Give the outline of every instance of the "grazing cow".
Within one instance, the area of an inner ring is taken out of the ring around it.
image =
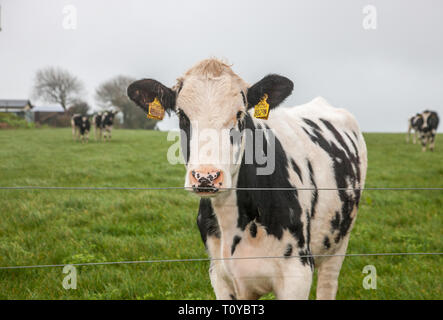
[[[419,113],[417,113],[417,114],[408,119],[408,133],[406,137],[406,140],[409,144],[411,133],[411,131],[414,130],[413,140],[413,144],[416,144],[417,137],[419,133],[420,129],[420,128],[423,124],[423,118],[421,114]]]
[[[292,108],[275,108],[292,92],[293,82],[279,75],[269,75],[251,86],[247,85],[229,66],[215,59],[208,59],[197,64],[183,75],[172,89],[152,79],[145,79],[134,82],[128,88],[128,96],[146,111],[153,101],[158,101],[167,112],[177,112],[181,131],[181,146],[186,168],[185,187],[201,197],[197,221],[202,239],[212,260],[209,274],[217,299],[254,299],[273,291],[278,299],[308,299],[314,270],[318,268],[317,299],[335,299],[339,273],[346,251],[351,230],[355,220],[367,169],[367,153],[364,139],[354,117],[344,109],[334,108],[322,98],[317,98],[304,105]],[[267,102],[270,109],[268,120],[253,118],[254,105],[266,106]],[[219,135],[208,146],[207,137],[198,136],[201,130],[215,132]],[[217,141],[226,141],[220,148]]]
[[[433,152],[435,145],[435,138],[439,122],[439,118],[436,112],[434,111],[425,110],[421,115],[423,122],[419,129],[420,138],[422,145],[422,152],[426,151],[427,146],[429,145],[429,149]]]
[[[74,141],[78,140],[80,138],[83,144],[86,140],[86,144],[87,143],[89,139],[90,123],[89,119],[87,116],[78,114],[74,114],[71,118],[71,124],[73,137]]]
[[[102,134],[101,128],[102,112],[100,112],[94,115],[92,120],[94,128],[94,133],[95,139],[96,141],[101,140]]]
[[[96,114],[93,119],[95,135],[96,140],[101,140],[103,134],[103,138],[106,143],[106,139],[110,140],[111,138],[111,134],[113,126],[114,119],[118,111],[104,111],[106,112]]]

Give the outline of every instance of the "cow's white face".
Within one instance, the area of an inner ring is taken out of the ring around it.
[[[185,187],[193,189],[201,195],[214,195],[216,191],[231,188],[241,162],[241,157],[243,152],[241,134],[242,122],[247,109],[245,96],[246,86],[242,80],[229,74],[209,78],[204,76],[192,75],[181,79],[181,89],[177,92],[176,109],[180,121],[182,152],[185,157],[187,172],[185,180]]]
[[[148,104],[157,98],[168,112],[177,112],[180,121],[182,153],[185,159],[186,167],[185,187],[192,190],[201,196],[213,196],[234,186],[243,155],[245,139],[243,138],[246,113],[247,109],[258,103],[265,93],[269,97],[268,101],[271,109],[281,102],[292,92],[293,84],[289,79],[276,75],[267,76],[250,88],[240,77],[235,74],[229,66],[215,59],[209,59],[201,62],[188,71],[182,78],[178,79],[178,84],[171,89],[152,79],[147,79],[136,81],[128,87],[128,96],[147,112]]]

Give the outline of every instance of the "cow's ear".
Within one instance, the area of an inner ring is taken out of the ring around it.
[[[127,90],[127,94],[129,98],[133,101],[147,113],[149,105],[156,98],[158,99],[164,109],[169,113],[175,108],[176,94],[173,90],[165,86],[159,82],[155,80],[151,79],[143,79],[134,82],[130,84]]]
[[[253,85],[249,88],[247,94],[248,108],[252,108],[261,100],[267,95],[267,101],[269,105],[270,109],[277,107],[280,103],[284,101],[292,92],[294,84],[291,80],[285,77],[275,74],[271,74],[266,76],[262,79]]]

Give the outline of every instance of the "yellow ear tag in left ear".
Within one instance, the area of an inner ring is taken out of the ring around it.
[[[264,95],[260,101],[254,106],[254,117],[259,119],[263,119],[267,120],[269,115],[269,105],[267,101],[268,96],[269,95],[265,94]]]
[[[148,105],[148,111],[147,118],[161,120],[163,119],[165,111],[157,97]]]

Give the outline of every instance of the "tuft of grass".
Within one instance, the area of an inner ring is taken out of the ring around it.
[[[195,258],[207,257],[196,224],[198,198],[182,190],[126,191],[48,190],[0,190],[0,266],[84,263],[89,262]],[[0,186],[61,186],[178,187],[183,185],[185,171],[182,165],[170,165],[165,158],[170,143],[166,139],[166,133],[149,131],[115,130],[111,143],[73,143],[69,129],[51,129],[27,130],[0,130]],[[0,270],[0,299],[215,299],[208,275],[209,262],[183,262],[143,264],[88,266],[77,267],[77,290],[65,290],[62,285],[63,277],[62,268],[49,268]],[[351,235],[348,253],[403,252],[442,252],[442,191],[373,191],[365,190],[363,194],[359,215]],[[394,256],[388,257],[349,257],[345,259],[339,281],[338,299],[442,299],[442,256]],[[419,146],[405,143],[403,134],[365,134],[368,148],[369,164],[366,187],[443,187],[443,147],[440,134],[437,138],[436,152],[421,153]],[[365,265],[375,265],[377,272],[377,290],[365,290],[361,284],[365,276],[362,272]],[[310,297],[315,298],[315,280]],[[274,298],[271,293],[264,298]]]

